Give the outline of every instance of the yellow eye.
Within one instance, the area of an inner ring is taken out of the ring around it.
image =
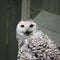
[[[32,28],[34,25],[32,24],[28,27]]]
[[[22,29],[24,26],[25,25],[21,25]]]

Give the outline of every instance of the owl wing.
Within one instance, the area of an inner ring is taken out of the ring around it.
[[[40,31],[41,32],[37,32],[37,34],[36,34],[29,39],[29,48],[32,49],[32,52],[35,56],[37,58],[40,60],[60,60],[60,52],[55,43],[46,35]]]

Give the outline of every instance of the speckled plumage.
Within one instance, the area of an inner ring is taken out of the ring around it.
[[[36,30],[36,32],[30,36],[29,37],[23,36],[20,35],[18,31],[17,34],[18,35],[16,35],[18,43],[18,53],[17,60],[60,60],[60,52],[56,45],[53,41],[54,40],[52,40],[40,30]]]

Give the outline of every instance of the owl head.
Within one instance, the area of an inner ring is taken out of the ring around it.
[[[31,19],[27,20],[29,19],[23,19],[20,21],[19,22],[17,25],[16,32],[20,34],[22,36],[29,36],[35,34],[37,29],[37,24]]]

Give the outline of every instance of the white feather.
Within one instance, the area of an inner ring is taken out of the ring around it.
[[[18,43],[18,56],[17,60],[28,60],[26,59],[31,60],[37,60],[35,59],[42,60],[60,60],[60,52],[56,45],[53,41],[52,39],[51,39],[40,30],[37,29],[37,25],[34,21],[30,20],[32,21],[29,20],[25,21],[27,20],[23,21],[20,21],[17,25],[16,32],[16,36]],[[25,32],[28,28],[28,31],[32,31],[32,33],[28,35],[25,35]],[[29,27],[31,24],[35,25],[31,28]],[[20,28],[22,27],[19,25],[24,25],[24,28]]]

